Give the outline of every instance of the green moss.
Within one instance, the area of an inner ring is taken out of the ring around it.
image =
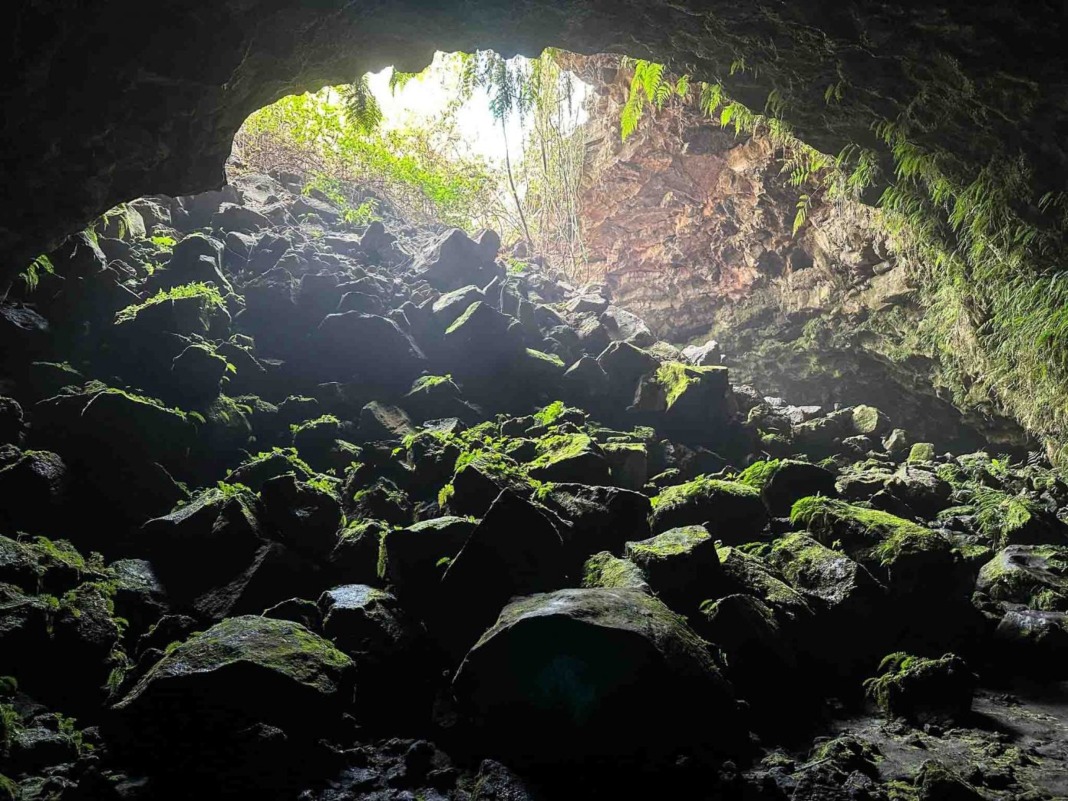
[[[562,461],[575,458],[590,452],[596,452],[597,446],[589,435],[582,433],[564,433],[547,435],[538,439],[536,445],[538,456],[530,463],[529,468],[544,468]]]
[[[116,313],[115,322],[121,324],[135,319],[140,312],[149,307],[169,301],[191,298],[201,298],[205,304],[211,304],[225,310],[225,303],[217,288],[210,284],[201,282],[182,285],[166,290],[162,290],[145,302],[129,306]]]
[[[547,427],[553,425],[556,421],[564,412],[566,408],[563,401],[557,400],[546,406],[534,414],[534,418],[539,425]]]
[[[559,356],[530,348],[526,348],[525,351],[528,357],[547,364],[553,368],[563,369],[565,365],[563,361]]]
[[[17,801],[20,797],[20,790],[18,784],[2,774],[0,774],[0,801]]]
[[[925,442],[921,442],[913,444],[906,461],[910,462],[933,462],[936,456],[934,444]]]
[[[644,576],[639,568],[629,560],[617,558],[608,552],[601,552],[590,557],[584,565],[582,588],[628,588],[643,589],[647,588]]]
[[[414,381],[407,395],[412,395],[419,392],[424,392],[436,386],[453,383],[451,374],[447,374],[443,376],[421,376]]]
[[[936,533],[921,526],[883,511],[856,506],[839,500],[816,496],[809,496],[796,501],[791,510],[790,519],[792,524],[804,526],[817,540],[826,545],[840,540],[848,546],[876,544],[875,555],[885,564],[890,562],[905,548],[919,540],[941,539]]]
[[[453,333],[463,326],[474,315],[478,308],[483,303],[480,301],[475,301],[469,305],[465,311],[446,329],[446,335]]]
[[[671,409],[674,405],[683,395],[691,384],[699,383],[704,376],[726,369],[713,366],[697,367],[679,362],[666,362],[657,369],[656,376],[657,383],[665,390],[667,408]]]
[[[291,424],[290,429],[291,433],[296,434],[321,426],[331,425],[336,426],[340,426],[340,421],[335,415],[329,414],[325,414],[312,420],[308,420],[298,424]]]
[[[627,552],[637,557],[651,557],[657,559],[687,554],[697,545],[712,538],[704,526],[685,526],[669,530],[648,540],[627,543]]]
[[[781,464],[779,459],[755,462],[734,478],[738,482],[754,488],[760,491],[768,483],[778,470]]]
[[[658,495],[650,500],[654,509],[662,505],[667,506],[684,503],[690,498],[696,496],[711,495],[719,493],[741,497],[750,497],[759,499],[759,491],[743,483],[710,478],[706,476],[700,476],[687,483],[666,488]]]

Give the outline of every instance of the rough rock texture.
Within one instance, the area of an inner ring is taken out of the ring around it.
[[[605,281],[615,301],[643,317],[659,337],[675,342],[716,340],[738,377],[801,404],[859,403],[876,397],[894,407],[897,421],[955,448],[978,444],[977,431],[1015,445],[1027,441],[1017,426],[986,402],[956,410],[936,354],[911,336],[923,312],[908,266],[893,251],[872,207],[859,202],[829,200],[816,194],[803,227],[793,230],[798,199],[813,187],[790,185],[779,150],[767,134],[739,135],[700,112],[697,93],[647,115],[624,143],[618,132],[631,75],[615,57],[568,57],[566,62],[597,89],[586,133],[589,158],[582,199],[584,233],[590,256],[588,279]]]
[[[344,81],[370,69],[392,64],[405,71],[427,64],[435,48],[537,52],[551,44],[582,52],[620,52],[654,57],[698,78],[721,77],[733,97],[761,109],[772,89],[779,89],[790,120],[806,142],[833,154],[849,141],[873,144],[872,122],[896,117],[906,106],[922,123],[921,144],[951,149],[972,165],[982,165],[1009,140],[1035,168],[1036,195],[1065,186],[1068,155],[1054,133],[1065,128],[1064,64],[1058,56],[1065,20],[1057,2],[1033,4],[1023,11],[1001,3],[948,0],[932,5],[864,2],[840,7],[810,0],[783,6],[740,4],[719,0],[666,5],[647,2],[515,5],[491,0],[435,7],[404,3],[372,8],[335,0],[317,3],[248,1],[240,4],[191,3],[166,8],[166,25],[160,25],[160,9],[124,0],[68,8],[13,3],[0,17],[3,95],[9,110],[1,130],[6,178],[0,205],[9,211],[0,226],[0,255],[12,271],[115,203],[152,192],[186,193],[220,187],[232,136],[248,113],[288,93]],[[843,86],[842,100],[829,111],[824,94],[836,82]],[[750,69],[729,69],[741,57]]]

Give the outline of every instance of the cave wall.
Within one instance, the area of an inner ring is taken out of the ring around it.
[[[1025,432],[991,404],[956,404],[936,353],[913,335],[924,313],[913,265],[898,255],[875,209],[860,202],[833,201],[815,193],[806,223],[793,231],[798,197],[814,188],[792,186],[783,170],[783,155],[766,135],[737,135],[701,113],[696,98],[676,99],[660,110],[649,109],[634,133],[624,143],[618,132],[632,72],[611,56],[571,57],[566,64],[595,88],[588,122],[584,127],[588,162],[582,197],[582,220],[591,278],[609,285],[614,301],[643,317],[659,337],[677,343],[719,342],[735,375],[766,392],[821,405],[872,403],[886,409],[909,429],[967,449],[987,440],[1018,448],[1029,444]]]
[[[934,4],[805,0],[789,4],[709,0],[666,3],[606,0],[576,2],[473,0],[457,3],[244,0],[227,3],[40,0],[8,5],[0,13],[0,85],[5,109],[0,135],[4,180],[0,185],[0,261],[7,276],[114,204],[153,192],[184,194],[220,186],[233,134],[250,112],[286,94],[347,80],[363,71],[393,64],[406,71],[428,64],[434,49],[490,48],[532,54],[551,44],[580,52],[623,52],[664,61],[677,71],[721,81],[733,96],[756,109],[777,89],[786,117],[802,138],[824,151],[835,152],[848,142],[875,145],[872,123],[907,113],[925,146],[952,152],[977,169],[999,153],[1018,154],[1033,167],[1036,193],[1065,186],[1068,158],[1060,136],[1068,115],[1065,64],[1059,56],[1065,24],[1065,6],[1056,0],[1032,3],[1023,12],[1003,3],[944,0]],[[841,99],[829,108],[824,94],[830,85],[841,87]]]

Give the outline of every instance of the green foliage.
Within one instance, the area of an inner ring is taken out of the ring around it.
[[[142,311],[147,308],[164,302],[190,298],[202,298],[204,302],[225,309],[225,303],[218,289],[212,284],[199,282],[182,285],[160,291],[145,302],[129,306],[119,311],[114,319],[117,324],[131,321]]]
[[[373,133],[381,125],[383,118],[381,108],[370,87],[367,75],[363,75],[351,84],[343,87],[339,91],[348,119],[355,128],[365,134]]]
[[[381,218],[377,215],[378,201],[373,198],[353,198],[354,186],[320,172],[311,176],[303,188],[303,195],[309,195],[315,191],[321,192],[338,209],[344,222],[353,226],[363,226]]]
[[[379,125],[368,127],[373,116],[363,81],[358,89],[325,89],[315,93],[287,97],[249,116],[236,138],[234,146],[250,169],[258,171],[285,169],[305,176],[317,188],[359,184],[382,196],[412,223],[438,222],[470,229],[489,226],[486,211],[492,200],[496,180],[489,165],[481,158],[458,155],[456,132],[448,119],[439,120],[432,126],[388,130]],[[364,224],[378,213],[376,206],[346,196],[340,205],[343,215],[355,224]]]
[[[23,282],[27,291],[32,292],[36,290],[42,273],[47,274],[55,274],[55,269],[53,263],[47,255],[43,254],[35,258],[30,264],[25,271],[19,274],[19,277]]]
[[[176,238],[166,235],[155,235],[149,238],[153,245],[159,250],[164,252],[168,252],[172,251],[177,242]]]
[[[534,418],[539,425],[547,427],[554,424],[557,419],[564,413],[566,407],[563,401],[557,400],[546,406],[534,414]]]

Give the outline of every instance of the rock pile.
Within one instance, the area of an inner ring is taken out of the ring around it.
[[[335,207],[279,177],[247,176],[220,194],[136,200],[125,212],[139,224],[66,242],[30,304],[0,306],[4,342],[0,440],[0,799],[259,797],[326,799],[646,797],[651,793],[762,799],[938,798],[1046,791],[1068,756],[1055,749],[985,761],[978,752],[995,741],[969,715],[985,681],[1068,679],[1068,483],[1042,463],[1012,464],[981,452],[953,457],[893,426],[893,409],[796,407],[736,384],[704,347],[678,351],[595,286],[575,287],[530,265],[504,268],[496,234],[414,230],[393,219],[353,230]],[[965,744],[926,764],[880,760],[878,737],[842,732],[842,717],[878,709],[901,738],[946,734]]]

